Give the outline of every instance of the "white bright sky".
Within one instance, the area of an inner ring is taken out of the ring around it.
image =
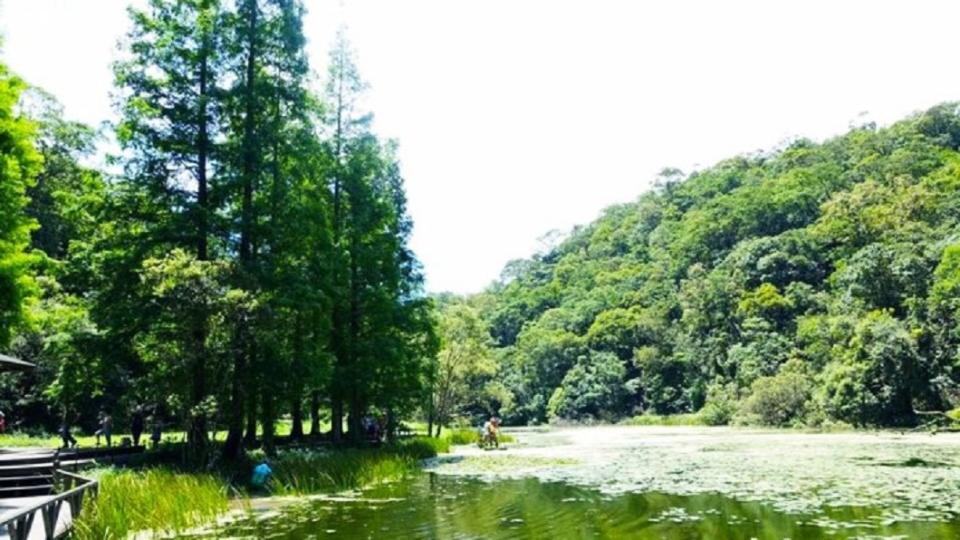
[[[606,205],[635,199],[665,165],[688,171],[733,155],[773,146],[791,136],[829,137],[866,118],[884,124],[941,101],[960,98],[957,38],[960,2],[912,0],[908,2],[860,1],[716,1],[512,0],[459,1],[443,0],[305,0],[309,13],[304,25],[315,70],[322,74],[327,49],[339,24],[347,23],[362,72],[372,87],[369,99],[380,135],[398,138],[415,230],[412,245],[424,263],[430,291],[475,292],[497,277],[506,261],[533,254],[543,233],[591,221]],[[112,117],[109,99],[115,44],[126,28],[125,0],[0,0],[0,31],[6,37],[1,57],[21,76],[58,96],[69,117],[95,124]]]

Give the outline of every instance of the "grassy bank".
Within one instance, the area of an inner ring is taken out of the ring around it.
[[[58,448],[63,444],[58,435],[39,431],[11,431],[0,435],[0,448]],[[186,440],[186,436],[183,431],[175,430],[165,430],[162,435],[161,443],[180,443]],[[79,448],[92,448],[96,446],[96,439],[94,435],[84,434],[76,430],[72,433],[77,440]],[[293,423],[287,419],[280,419],[275,428],[275,436],[280,437],[288,436],[292,431]],[[226,438],[228,431],[221,430],[209,433],[213,442],[223,442]],[[114,445],[119,445],[121,440],[125,437],[133,438],[128,432],[115,431],[112,435],[112,441]],[[149,431],[145,431],[141,438],[141,444],[146,444],[149,440]],[[306,420],[303,425],[304,433],[309,432],[310,427]],[[329,429],[328,423],[322,423],[321,428],[325,431]],[[262,434],[262,427],[258,430],[258,434]],[[105,445],[103,438],[100,442]]]
[[[141,471],[107,469],[93,472],[100,479],[100,489],[98,497],[87,504],[76,522],[73,537],[79,540],[123,539],[133,532],[144,530],[164,532],[176,532],[208,522],[228,509],[228,488],[221,479],[213,475],[186,473],[159,468]]]
[[[722,425],[730,427],[735,427],[761,429],[774,429],[790,431],[801,433],[830,433],[868,431],[901,431],[900,429],[890,428],[858,428],[842,422],[823,421],[815,425],[773,426],[757,422],[751,422],[742,419]],[[686,414],[664,415],[647,414],[635,416],[621,421],[619,425],[636,426],[718,426],[700,413],[688,413]]]
[[[230,494],[246,496],[251,465],[266,458],[275,471],[268,490],[250,493],[273,495],[301,495],[319,493],[330,493],[398,480],[418,471],[420,461],[450,450],[449,440],[417,437],[378,448],[353,448],[280,451],[276,456],[265,458],[257,454],[248,455],[247,463],[233,473],[235,485],[231,484],[225,471],[222,476],[178,471],[167,468],[140,470],[101,469],[92,471],[91,475],[100,479],[100,496],[86,507],[76,523],[75,538],[82,540],[125,538],[131,532],[150,531],[173,533],[208,523],[227,510]]]

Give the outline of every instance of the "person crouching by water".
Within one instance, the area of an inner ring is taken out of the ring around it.
[[[490,426],[490,421],[486,420],[478,430],[478,444],[481,449],[486,448],[488,439],[488,434]]]
[[[482,445],[485,449],[490,447],[499,448],[499,439],[498,435],[499,429],[499,419],[495,416],[493,416],[484,423],[482,431],[483,437]]]
[[[273,470],[265,459],[253,468],[251,479],[251,485],[257,489],[268,489],[268,483],[273,473]]]

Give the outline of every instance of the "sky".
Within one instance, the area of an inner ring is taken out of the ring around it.
[[[379,135],[397,139],[415,228],[411,244],[424,264],[428,291],[478,292],[496,279],[506,262],[540,251],[545,233],[591,222],[606,206],[633,200],[650,187],[658,171],[668,166],[690,172],[734,155],[767,149],[798,136],[821,140],[868,120],[883,125],[942,101],[960,99],[960,71],[957,67],[956,21],[960,20],[960,1],[669,1],[651,2],[603,0],[304,0],[308,13],[304,26],[311,60],[319,80],[336,28],[345,23],[356,51],[360,70],[371,86],[368,102]],[[5,38],[0,56],[17,74],[59,97],[69,118],[97,124],[112,118],[110,62],[117,57],[116,44],[127,28],[126,0],[0,0],[0,32]]]

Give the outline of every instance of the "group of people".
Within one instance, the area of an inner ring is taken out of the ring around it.
[[[501,423],[501,419],[495,415],[493,415],[485,422],[479,431],[479,439],[478,443],[481,448],[499,448],[499,431]]]
[[[162,437],[162,423],[153,416],[146,418],[143,406],[137,404],[130,414],[131,441],[123,441],[135,447],[140,446],[140,442],[148,421],[152,428],[150,439],[155,448],[159,444]],[[105,441],[107,448],[112,447],[113,417],[105,410],[101,410],[98,415],[97,424],[98,428],[95,432],[97,448],[101,443],[101,437]],[[78,443],[71,433],[71,426],[67,415],[65,415],[60,427],[60,435],[64,448],[76,448]]]

